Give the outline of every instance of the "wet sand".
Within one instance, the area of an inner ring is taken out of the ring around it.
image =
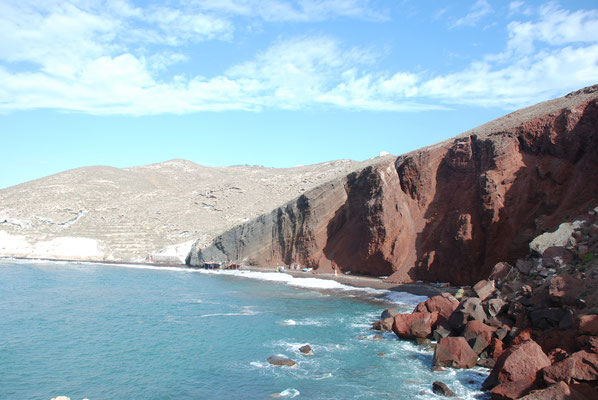
[[[319,273],[313,271],[305,272],[298,270],[287,270],[284,272],[294,277],[301,278],[312,278],[333,280],[346,285],[363,288],[364,287],[383,290],[390,290],[400,292],[404,292],[416,295],[432,297],[443,292],[456,292],[457,288],[451,287],[442,287],[427,283],[417,283],[399,284],[387,282],[380,278],[368,276],[354,275],[339,275]],[[262,272],[276,272],[275,268],[266,267],[244,266],[242,270]]]

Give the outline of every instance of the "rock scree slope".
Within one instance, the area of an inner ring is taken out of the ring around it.
[[[343,176],[339,176],[310,190],[268,213],[241,224],[216,237],[209,246],[199,241],[194,244],[186,263],[196,266],[204,261],[234,261],[257,265],[302,264],[323,273],[337,270],[370,275],[388,276],[387,281],[399,283],[421,280],[471,284],[487,277],[492,267],[499,261],[512,261],[527,253],[530,240],[543,232],[554,231],[561,222],[594,206],[598,195],[598,84],[560,98],[517,111],[441,143],[400,156],[379,158]]]

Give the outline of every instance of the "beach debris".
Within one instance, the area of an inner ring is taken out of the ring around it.
[[[455,393],[444,383],[440,381],[434,381],[432,385],[432,389],[435,394],[447,397],[455,397]]]
[[[292,367],[298,364],[294,361],[284,356],[280,355],[274,355],[267,358],[267,362],[273,365],[282,366],[287,366]]]
[[[299,351],[303,354],[307,356],[309,356],[313,355],[313,351],[309,344],[305,344],[299,348]]]

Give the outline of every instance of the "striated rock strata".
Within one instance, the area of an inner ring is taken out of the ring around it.
[[[311,190],[285,205],[216,237],[208,247],[196,242],[187,260],[188,265],[197,265],[206,260],[237,261],[258,265],[299,264],[315,268],[319,272],[330,272],[334,269],[372,275],[388,275],[391,282],[401,283],[419,280],[451,282],[457,284],[471,284],[487,277],[492,267],[499,261],[512,261],[527,252],[530,239],[546,231],[554,231],[562,220],[585,211],[598,196],[598,86],[593,86],[554,100],[515,112],[445,142],[398,157],[388,157]]]

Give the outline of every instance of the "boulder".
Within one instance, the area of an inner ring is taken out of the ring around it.
[[[535,382],[539,371],[550,365],[550,360],[537,343],[530,339],[510,347],[499,357],[495,366],[488,377],[483,383],[482,388],[486,390],[506,382],[527,381],[530,385]]]
[[[301,346],[299,349],[300,352],[305,355],[313,355],[313,351],[310,345],[308,344]]]
[[[405,339],[426,338],[432,334],[432,331],[438,319],[438,312],[428,313],[415,312],[410,314],[401,314],[395,315],[392,330],[400,338]]]
[[[476,354],[479,354],[487,348],[490,344],[492,340],[493,334],[497,329],[489,326],[480,321],[474,321],[476,320],[468,322],[463,332],[463,336],[468,342]]]
[[[506,278],[510,275],[511,272],[513,267],[509,264],[505,262],[498,262],[500,263],[495,264],[489,276],[490,281],[491,280],[500,281]]]
[[[522,400],[586,400],[586,397],[585,397],[576,391],[570,388],[567,384],[563,382],[559,382],[544,389],[536,390],[525,396],[519,399]]]
[[[591,314],[587,315],[583,315],[579,317],[578,328],[579,333],[586,335],[598,336],[598,315]]]
[[[388,318],[392,318],[399,313],[396,308],[388,308],[390,309],[385,309],[381,314],[381,315],[380,319],[383,320]]]
[[[450,397],[454,397],[455,393],[451,390],[448,387],[445,383],[439,381],[435,381],[434,383],[433,381],[432,389],[434,393],[441,396]]]
[[[565,266],[573,261],[574,257],[573,253],[567,249],[563,247],[548,247],[544,252],[542,258],[542,265],[546,268],[557,268]]]
[[[394,320],[394,318],[387,318],[380,320],[373,323],[372,328],[372,329],[377,330],[384,332],[388,332],[392,331],[392,327]]]
[[[548,296],[553,303],[559,305],[567,305],[571,306],[575,305],[578,299],[581,298],[581,293],[583,289],[583,281],[572,277],[568,275],[558,275],[551,279],[548,289]]]
[[[494,280],[481,280],[473,286],[473,289],[477,297],[481,299],[482,301],[484,300],[492,294],[495,290],[495,284]]]
[[[577,381],[591,381],[598,380],[598,355],[594,353],[589,353],[585,351],[579,351],[567,358],[543,369],[542,372],[545,382],[549,383],[555,383],[561,381],[568,383],[573,379]]]
[[[495,298],[489,299],[486,303],[486,312],[489,317],[492,318],[499,314],[503,309],[505,307],[506,303],[502,298],[498,297],[499,298]]]
[[[548,232],[538,236],[532,240],[529,246],[532,251],[542,255],[547,248],[556,246],[559,247],[566,247],[575,244],[572,237],[573,231],[572,223],[562,223],[555,232]]]
[[[447,323],[439,323],[433,332],[433,339],[438,342],[441,339],[450,335],[451,333]]]
[[[477,363],[477,355],[471,348],[464,337],[445,337],[439,341],[435,349],[433,359],[433,365],[436,366],[458,368],[471,368]]]
[[[438,312],[439,316],[443,320],[448,320],[451,314],[456,310],[459,305],[459,301],[455,297],[449,293],[446,292],[439,295],[430,298],[424,302],[419,303],[415,311],[420,312]]]
[[[520,380],[516,381],[510,381],[502,383],[494,387],[490,392],[492,400],[513,400],[518,399],[527,394],[534,388],[534,384],[526,380]]]
[[[463,329],[467,322],[471,320],[476,320],[484,322],[487,318],[487,316],[483,308],[480,298],[471,297],[462,301],[459,306],[451,315],[448,322],[452,329],[459,330]]]
[[[287,366],[291,367],[296,365],[296,362],[286,357],[278,355],[274,355],[269,357],[268,356],[267,362],[273,365],[282,366]]]
[[[488,355],[494,359],[498,359],[502,354],[504,351],[504,346],[503,342],[495,337],[493,337],[490,345],[487,351]]]

